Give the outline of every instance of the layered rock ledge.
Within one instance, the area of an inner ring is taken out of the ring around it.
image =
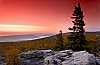
[[[22,65],[100,65],[100,58],[99,57],[95,57],[94,55],[89,53],[85,51],[81,51],[75,52],[71,50],[65,50],[57,52],[50,50],[35,50],[37,51],[32,51],[24,52],[19,55],[19,60],[20,60]]]

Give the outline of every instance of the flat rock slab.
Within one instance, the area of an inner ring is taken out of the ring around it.
[[[19,55],[19,58],[22,64],[25,65],[98,65],[96,64],[100,65],[100,59],[95,57],[94,55],[89,53],[85,51],[82,51],[74,52],[71,50],[65,50],[57,52],[55,52],[51,50],[35,50],[37,51],[32,51],[24,52]]]

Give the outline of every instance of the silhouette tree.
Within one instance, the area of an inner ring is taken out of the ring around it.
[[[76,4],[78,5],[75,5],[73,14],[72,15],[74,16],[70,17],[73,19],[72,23],[74,24],[72,28],[69,28],[69,30],[73,31],[69,33],[71,33],[68,38],[69,39],[70,47],[72,50],[83,50],[83,46],[85,43],[85,34],[84,36],[85,31],[84,28],[85,24],[83,20],[84,15],[83,17],[83,11],[81,10],[80,3]]]
[[[64,48],[64,42],[62,30],[60,30],[58,35],[57,33],[56,47],[54,49],[58,51],[65,49]]]
[[[63,42],[63,35],[62,30],[60,30],[58,35],[57,36],[58,44],[62,44]]]

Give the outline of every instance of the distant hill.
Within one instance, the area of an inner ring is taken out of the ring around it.
[[[51,38],[57,35],[51,34],[29,34],[27,35],[19,35],[5,36],[0,36],[0,42],[14,42],[25,41],[29,41],[39,39],[49,37]],[[86,32],[86,35],[100,35],[100,32]],[[63,33],[64,37],[68,35],[70,33]]]
[[[53,34],[28,34],[26,35],[18,35],[6,36],[0,36],[0,42],[14,42],[25,41],[38,39],[48,37],[52,35]]]
[[[96,35],[100,35],[100,31],[96,31],[98,32],[86,32],[86,34],[91,34]]]

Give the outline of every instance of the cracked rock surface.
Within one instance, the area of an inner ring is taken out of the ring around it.
[[[94,55],[89,53],[85,51],[81,51],[75,52],[71,50],[65,50],[57,52],[55,52],[51,50],[35,50],[37,51],[32,51],[24,52],[20,54],[19,58],[22,64],[23,65],[100,65],[100,58],[96,58]]]

